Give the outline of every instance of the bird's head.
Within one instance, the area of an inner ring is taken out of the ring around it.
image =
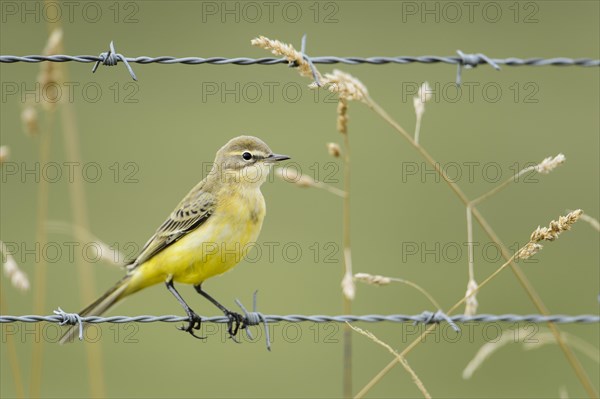
[[[240,136],[232,139],[217,152],[212,172],[216,174],[225,181],[254,185],[261,185],[265,181],[272,166],[279,161],[290,159],[290,157],[285,155],[274,154],[265,142],[256,137],[250,136]]]

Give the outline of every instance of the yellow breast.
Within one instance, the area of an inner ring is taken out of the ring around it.
[[[260,232],[265,214],[265,205],[264,198],[258,187],[238,189],[224,191],[217,196],[215,210],[207,221],[150,259],[136,270],[131,286],[136,291],[147,286],[163,282],[171,275],[175,282],[197,285],[209,278],[226,272],[239,263],[253,246]]]

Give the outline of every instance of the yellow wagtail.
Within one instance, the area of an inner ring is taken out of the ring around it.
[[[251,136],[240,136],[231,140],[217,152],[213,167],[209,174],[188,193],[148,241],[136,259],[127,266],[128,273],[102,296],[79,313],[80,316],[98,316],[105,312],[118,301],[144,288],[163,282],[183,307],[189,319],[188,326],[179,328],[198,338],[192,331],[200,329],[201,319],[187,304],[174,287],[174,282],[192,284],[196,291],[218,307],[229,318],[228,329],[230,335],[234,337],[243,319],[241,315],[230,311],[205,292],[201,286],[205,280],[228,271],[238,263],[244,255],[243,250],[247,244],[254,242],[259,235],[265,214],[265,203],[260,187],[265,181],[272,165],[278,161],[289,159],[289,156],[274,154],[262,140]],[[61,338],[61,343],[72,341],[78,330],[78,326],[73,326]]]

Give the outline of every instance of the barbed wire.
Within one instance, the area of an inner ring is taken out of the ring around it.
[[[543,323],[550,322],[560,324],[580,323],[587,324],[600,323],[600,316],[588,314],[576,315],[549,315],[531,314],[527,315],[509,314],[493,315],[495,314],[463,315],[446,316],[442,313],[426,311],[420,314],[414,315],[397,314],[385,315],[378,314],[356,315],[262,315],[267,322],[288,322],[292,323],[307,322],[321,323],[330,322],[344,323],[349,322],[367,322],[371,323],[380,322],[411,322],[428,324],[437,323],[450,320],[455,323],[482,322],[520,322]],[[94,324],[107,323],[148,323],[161,322],[168,323],[185,322],[189,320],[188,316],[168,315],[139,315],[137,316],[92,316],[80,317],[81,322]],[[18,322],[29,323],[48,322],[63,323],[67,319],[61,314],[53,315],[24,315],[20,316],[6,315],[0,315],[0,323],[11,323]],[[214,316],[208,317],[200,316],[203,323],[226,323],[230,320],[225,316]],[[64,324],[76,324],[71,321]],[[65,315],[75,315],[70,312]]]
[[[442,63],[458,65],[456,83],[460,85],[462,68],[473,68],[479,65],[487,64],[499,71],[500,65],[513,66],[567,66],[596,67],[600,66],[600,60],[587,58],[576,59],[563,57],[547,58],[533,58],[523,59],[514,57],[504,58],[491,58],[481,53],[466,54],[457,49],[457,56],[435,56],[431,55],[419,56],[401,56],[389,57],[385,56],[365,57],[346,57],[330,56],[310,57],[302,52],[303,57],[311,64],[344,64],[349,65],[366,64],[375,65],[420,63],[429,64]],[[104,52],[97,56],[89,55],[30,55],[24,56],[0,55],[0,63],[12,63],[23,62],[28,63],[51,62],[66,62],[95,63],[94,72],[100,64],[114,67],[120,61],[124,63],[133,79],[138,80],[129,63],[147,64],[152,63],[198,65],[206,64],[219,65],[266,65],[289,64],[287,59],[270,57],[258,58],[236,57],[232,58],[220,57],[181,57],[163,56],[151,57],[147,56],[127,57],[115,51],[113,42],[111,41],[108,52]],[[305,44],[305,38],[303,38],[303,48]]]
[[[600,316],[588,314],[576,315],[549,315],[533,314],[525,315],[509,314],[497,315],[489,314],[448,316],[440,310],[436,312],[426,311],[416,315],[395,314],[389,315],[374,314],[362,315],[300,315],[296,314],[286,315],[265,315],[256,311],[256,293],[254,299],[253,312],[248,311],[239,300],[235,301],[244,313],[241,324],[249,338],[253,339],[249,327],[263,323],[267,348],[270,352],[271,344],[268,322],[287,322],[291,323],[308,322],[321,323],[334,322],[338,323],[355,322],[367,322],[371,323],[380,322],[411,322],[415,325],[421,323],[426,325],[446,322],[455,331],[459,334],[460,330],[456,323],[482,322],[486,323],[501,322],[560,323],[558,324],[576,323],[587,324],[600,323]],[[167,323],[188,322],[189,318],[185,316],[169,315],[153,316],[155,315],[117,316],[104,317],[98,316],[87,316],[83,317],[76,313],[68,313],[59,308],[51,315],[26,315],[20,316],[0,315],[0,323],[13,323],[17,322],[30,323],[48,322],[63,325],[79,325],[79,339],[83,341],[83,333],[84,323],[98,324],[103,323],[147,323],[162,322]],[[203,323],[231,323],[230,317],[222,316],[214,316],[210,317],[200,316]]]
[[[184,57],[160,56],[154,57],[141,56],[137,57],[123,57],[127,62],[145,64],[153,63],[166,64],[175,64],[179,63],[190,65],[210,64],[221,65],[231,64],[236,65],[265,65],[288,64],[287,59],[270,57],[254,58],[238,57],[234,58],[216,57],[205,58],[197,57]],[[436,63],[463,64],[464,60],[460,57],[452,56],[447,57],[437,56],[355,57],[319,56],[310,58],[314,64],[336,64],[340,63],[350,65],[366,64],[379,65],[392,63],[399,64],[419,63],[432,64]],[[504,59],[488,59],[499,65],[516,66],[570,66],[593,67],[600,66],[600,60],[586,58],[576,59],[560,57],[554,58],[535,58],[523,59],[511,57]],[[74,62],[87,63],[104,62],[104,58],[99,56],[85,55],[72,56],[68,55],[30,55],[24,56],[0,55],[0,63],[11,63],[24,62],[28,63],[51,62]],[[476,65],[489,63],[482,59],[478,59]]]
[[[500,315],[482,314],[469,316],[465,315],[448,316],[440,311],[435,312],[425,311],[420,314],[414,315],[397,314],[387,315],[376,314],[360,315],[264,315],[258,312],[248,312],[244,309],[246,314],[242,323],[247,326],[257,325],[261,322],[288,322],[292,323],[307,322],[321,323],[332,322],[340,323],[353,322],[367,322],[371,323],[380,322],[409,322],[427,324],[438,324],[446,321],[458,333],[459,329],[456,323],[483,322],[487,323],[494,322],[520,322],[543,323],[551,322],[561,324],[574,323],[591,324],[600,322],[600,316],[587,314],[579,315],[549,315],[531,314],[527,315],[507,314]],[[53,315],[26,315],[20,316],[0,315],[0,323],[10,323],[19,322],[28,323],[49,322],[73,325],[85,323],[97,324],[102,323],[152,323],[156,322],[173,323],[190,321],[187,316],[167,315],[109,316],[111,317],[91,316],[82,317],[75,313],[67,313],[60,309]],[[225,316],[214,316],[208,317],[200,316],[203,323],[227,323],[231,320]]]

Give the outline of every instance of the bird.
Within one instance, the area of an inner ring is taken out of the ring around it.
[[[193,332],[201,328],[201,318],[190,307],[176,289],[174,283],[191,284],[197,292],[221,310],[228,319],[228,334],[234,339],[243,318],[240,314],[232,312],[203,290],[202,285],[207,279],[227,272],[243,260],[245,246],[256,241],[261,230],[266,211],[265,201],[260,189],[273,165],[291,157],[273,153],[267,144],[257,137],[243,135],[233,138],[217,151],[211,170],[180,202],[145,244],[137,257],[126,266],[126,275],[94,302],[78,313],[80,317],[101,315],[122,299],[150,286],[163,283],[184,309],[188,318],[187,326],[177,327],[197,338],[205,338]],[[60,343],[72,342],[78,331],[78,326],[71,326],[60,339]]]

